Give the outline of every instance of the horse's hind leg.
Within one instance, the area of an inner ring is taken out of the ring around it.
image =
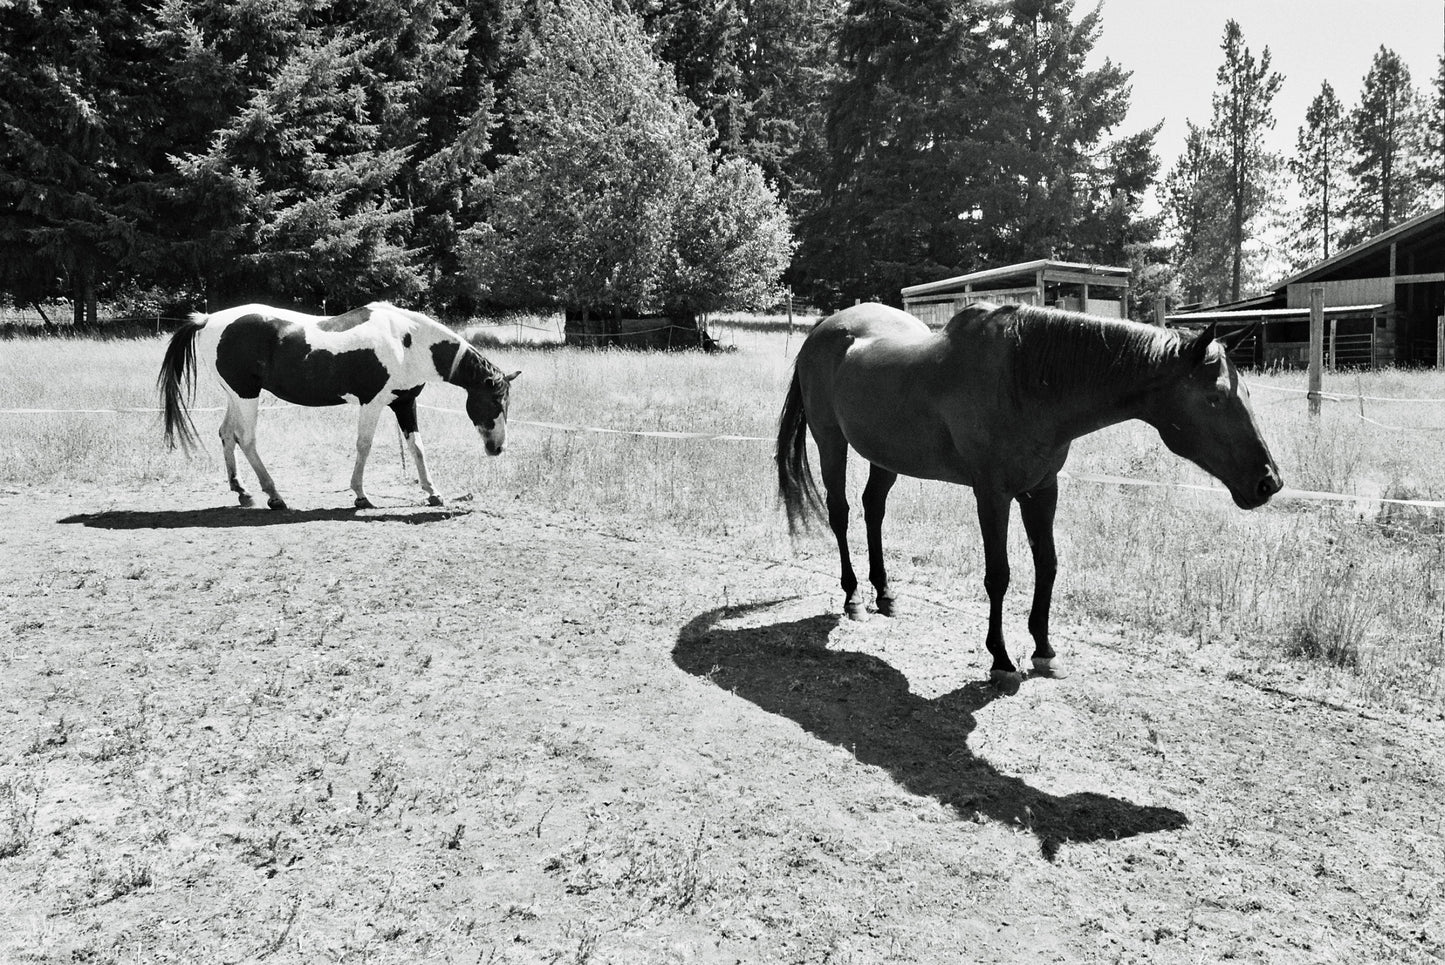
[[[1032,658],[1034,673],[1041,676],[1063,676],[1048,635],[1052,593],[1057,570],[1057,559],[1053,529],[1058,496],[1057,483],[1052,483],[1045,487],[1017,496],[1021,517],[1031,548],[1036,572],[1034,595],[1028,623],[1029,631],[1035,642],[1035,651]]]
[[[236,427],[239,417],[236,410],[236,401],[230,400],[219,430],[221,445],[230,489],[237,494],[240,507],[251,507],[254,502],[253,497],[247,492],[239,480],[235,452],[237,441],[237,431]]]
[[[862,496],[869,557],[869,580],[875,589],[878,612],[885,616],[895,616],[897,609],[896,601],[889,587],[883,555],[881,532],[888,494],[897,478],[897,474],[876,465],[871,465],[869,478]]]
[[[819,453],[820,473],[826,494],[826,505],[830,527],[835,536],[840,558],[841,586],[845,594],[844,612],[851,620],[862,620],[864,615],[864,604],[858,592],[858,581],[851,563],[847,535],[849,508],[846,496],[847,443],[840,430],[814,429],[814,437]]]
[[[257,477],[261,487],[268,496],[268,507],[274,510],[283,510],[287,508],[286,503],[279,494],[269,473],[260,458],[256,444],[256,428],[260,397],[255,398],[239,398],[235,409],[238,416],[233,423],[233,427],[236,439]]]

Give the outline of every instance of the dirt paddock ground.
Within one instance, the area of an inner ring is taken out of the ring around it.
[[[1254,679],[1219,647],[1066,624],[1057,629],[1069,677],[1030,680],[1011,698],[986,686],[978,588],[905,586],[902,618],[840,622],[830,554],[784,561],[748,558],[725,540],[645,537],[517,501],[461,500],[437,511],[396,492],[375,512],[345,510],[346,494],[294,495],[291,513],[226,507],[215,489],[158,494],[76,486],[69,491],[0,493],[4,703],[0,751],[0,961],[933,962],[1431,962],[1445,959],[1442,724],[1304,699]]]

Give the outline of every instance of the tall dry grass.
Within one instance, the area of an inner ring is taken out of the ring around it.
[[[1281,498],[1259,512],[1240,513],[1223,493],[1127,488],[1074,481],[1065,485],[1057,524],[1062,567],[1056,595],[1056,624],[1120,623],[1141,641],[1183,638],[1226,643],[1266,673],[1299,671],[1355,699],[1439,709],[1445,694],[1445,538],[1439,513],[1415,508]],[[553,346],[488,348],[492,360],[524,374],[514,387],[512,442],[503,457],[488,458],[460,412],[423,410],[422,425],[434,474],[444,493],[586,515],[620,531],[717,537],[728,553],[805,559],[822,573],[836,571],[831,542],[821,532],[792,543],[777,507],[769,442],[676,440],[535,427],[533,421],[622,430],[674,430],[771,438],[803,324],[790,334],[775,320],[714,321],[713,334],[733,350],[719,355],[581,351]],[[1258,419],[1291,488],[1353,495],[1445,500],[1445,403],[1364,403],[1365,422],[1358,401],[1327,403],[1318,420],[1307,414],[1299,373],[1250,377]],[[173,492],[179,504],[229,503],[213,433],[220,414],[196,413],[206,450],[190,460],[162,446],[157,412],[33,414],[0,414],[0,486],[12,492],[83,485],[109,488],[120,503],[132,492]],[[153,407],[162,340],[120,342],[33,339],[0,342],[0,408],[107,409]],[[886,540],[895,581],[981,598],[981,552],[971,493],[962,487],[900,479],[890,504]],[[282,491],[295,507],[347,505],[355,410],[278,408],[263,412],[259,444]],[[1070,469],[1205,484],[1203,473],[1166,452],[1153,430],[1135,422],[1078,441]],[[1327,377],[1329,392],[1402,398],[1445,399],[1445,373],[1390,372]],[[379,501],[414,502],[420,493],[405,472],[394,428],[384,421],[368,470],[368,488]],[[1020,526],[1011,535],[1015,577],[1010,610],[1022,613],[1033,576]],[[440,384],[423,392],[421,403],[458,411],[462,392]],[[203,383],[197,406],[219,405],[219,392]],[[860,462],[849,481],[855,506],[865,476]]]

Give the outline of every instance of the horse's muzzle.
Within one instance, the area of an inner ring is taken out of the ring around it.
[[[501,454],[505,448],[506,436],[505,428],[496,426],[489,428],[478,425],[477,428],[483,442],[485,450],[489,455],[494,456]]]
[[[1283,483],[1276,468],[1272,465],[1267,468],[1263,477],[1258,480],[1252,492],[1235,492],[1231,493],[1237,505],[1244,509],[1253,509],[1264,505],[1277,493],[1283,488]]]

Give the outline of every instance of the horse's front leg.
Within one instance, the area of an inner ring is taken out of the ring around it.
[[[1053,481],[1046,486],[1020,495],[1018,499],[1022,520],[1031,548],[1036,573],[1034,594],[1028,625],[1036,646],[1032,660],[1034,675],[1055,677],[1064,676],[1049,638],[1049,622],[1052,593],[1058,568],[1053,529],[1058,497],[1057,481]]]
[[[351,479],[351,488],[355,495],[355,509],[369,509],[374,507],[364,491],[363,480],[365,465],[368,458],[381,409],[379,404],[366,404],[361,407],[356,446],[356,458]]]
[[[883,553],[881,532],[888,494],[897,478],[897,474],[872,464],[868,481],[862,495],[869,559],[869,581],[875,587],[876,603],[879,613],[885,616],[895,616],[897,611],[896,600],[889,587]]]
[[[1006,693],[1016,693],[1021,683],[1021,676],[1008,655],[1002,627],[1003,602],[1010,582],[1010,570],[1007,552],[1007,536],[1009,521],[1010,497],[990,490],[976,488],[975,493],[985,558],[985,587],[989,600],[989,615],[986,646],[992,658],[990,679]]]
[[[389,404],[397,419],[398,425],[416,466],[419,482],[427,497],[427,505],[439,507],[444,505],[444,501],[435,489],[428,471],[425,453],[420,437],[416,400],[421,388],[397,393],[397,398]]]

